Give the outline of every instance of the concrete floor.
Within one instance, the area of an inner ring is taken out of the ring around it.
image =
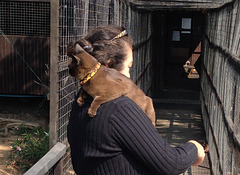
[[[170,99],[153,99],[156,112],[157,119],[157,123],[156,127],[159,133],[163,138],[167,139],[169,143],[173,146],[177,146],[181,145],[185,143],[189,140],[195,140],[201,143],[205,143],[205,134],[201,117],[200,103],[198,100]],[[193,166],[182,175],[211,175],[210,168],[208,158],[208,153],[203,163],[199,166]]]

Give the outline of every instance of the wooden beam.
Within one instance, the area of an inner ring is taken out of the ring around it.
[[[50,2],[50,0],[15,0],[13,1],[18,1],[31,2]]]
[[[62,157],[63,157],[66,152],[66,145],[59,142],[57,142],[55,146],[48,152],[36,163],[23,175],[43,175],[49,171],[53,166],[57,164]]]
[[[59,44],[58,40],[59,28],[58,29],[59,23],[59,0],[51,0],[51,21],[50,42],[50,116],[49,129],[50,127],[49,135],[50,137],[49,142],[50,148],[54,146],[57,143],[58,139],[57,131],[58,127],[58,90],[59,92],[58,83],[58,61],[59,52],[58,48]]]
[[[166,1],[154,0],[149,1],[143,0],[130,0],[130,3],[133,8],[139,10],[147,10],[154,11],[158,10],[175,9],[191,9],[195,10],[204,9],[212,9],[219,8],[226,4],[227,3],[234,1],[232,0],[223,0],[215,2],[217,1],[215,0],[207,0],[203,1],[197,0],[164,0]]]

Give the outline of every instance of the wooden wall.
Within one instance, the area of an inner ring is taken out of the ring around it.
[[[49,60],[50,45],[50,41],[49,37],[31,37],[11,35],[1,35],[0,38],[0,78],[1,82],[0,87],[0,94],[4,94],[13,95],[15,94],[20,95],[43,95],[49,90],[44,86],[48,86],[49,82],[48,72]]]
[[[49,0],[8,0],[10,1],[0,0],[0,78],[1,82],[0,87],[0,94],[9,96],[18,95],[30,96],[35,95],[44,95],[48,92],[49,78],[48,72],[49,67],[50,47],[50,5]]]
[[[152,15],[149,13],[140,12],[136,11],[131,11],[131,23],[130,34],[133,39],[134,43],[133,50],[133,65],[131,69],[131,78],[144,92],[150,96],[152,95],[152,83],[153,79],[152,64],[153,59],[152,56]]]
[[[209,146],[209,151],[213,174],[229,174],[236,175],[240,173],[240,0],[236,0],[231,3],[219,9],[216,9],[208,12],[206,16],[205,32],[203,65],[201,83],[201,92],[202,110],[204,123]]]

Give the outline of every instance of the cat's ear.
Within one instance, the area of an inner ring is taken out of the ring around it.
[[[78,44],[75,45],[76,53],[78,53],[84,51],[84,49]]]

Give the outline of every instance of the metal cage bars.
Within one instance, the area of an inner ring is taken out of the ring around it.
[[[145,17],[145,14],[142,15],[137,12],[132,12],[127,2],[123,0],[65,0],[52,0],[51,3],[51,63],[51,73],[50,80],[51,84],[50,89],[50,145],[53,146],[57,141],[67,144],[67,130],[68,120],[71,109],[71,105],[79,88],[78,83],[75,79],[69,76],[67,66],[69,58],[66,55],[66,47],[70,42],[81,38],[94,28],[101,25],[114,24],[122,26],[130,30],[130,26],[133,22],[141,24],[143,18],[147,25],[137,25],[133,33],[132,32],[134,41],[139,36],[137,32],[147,32],[141,35],[145,41],[144,35],[148,39],[150,35],[150,14]],[[135,65],[142,64],[139,68],[133,71],[134,75],[142,74],[140,78],[137,78],[142,89],[147,85],[143,82],[149,78],[149,73],[147,76],[143,74],[150,72],[150,66],[149,66],[151,50],[151,44],[149,41],[146,45],[133,51],[135,56],[136,54],[138,59],[134,62]],[[66,153],[61,162],[61,169],[63,169],[64,174],[71,174],[73,173],[71,165],[69,146]],[[141,63],[141,53],[143,56],[144,62]],[[140,43],[139,37],[136,43]],[[135,16],[139,16],[136,20]],[[146,69],[144,65],[144,64],[146,64]],[[145,79],[142,82],[141,79]]]

